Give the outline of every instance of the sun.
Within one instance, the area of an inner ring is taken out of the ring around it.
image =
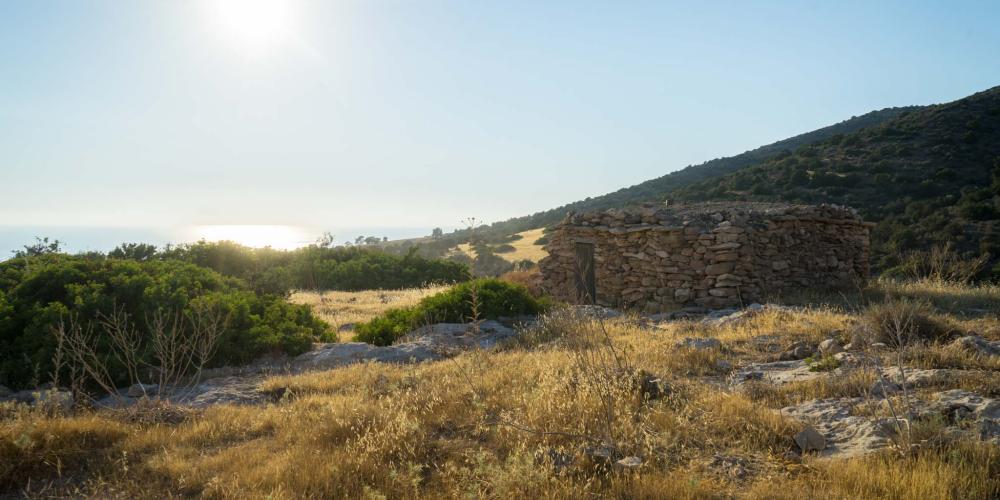
[[[295,9],[292,0],[210,0],[206,4],[210,9],[209,16],[212,21],[214,31],[227,43],[249,55],[260,55],[272,51],[289,42],[294,38],[296,26]]]
[[[268,247],[286,250],[297,248],[309,244],[312,240],[308,231],[302,227],[279,225],[205,225],[194,227],[191,236],[195,239],[203,239],[207,241],[232,241],[245,246],[257,248]]]

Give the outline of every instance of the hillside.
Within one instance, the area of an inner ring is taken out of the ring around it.
[[[801,147],[828,139],[835,136],[852,133],[865,128],[877,125],[911,112],[921,109],[920,105],[909,107],[887,108],[851,118],[839,123],[802,134],[751,150],[735,156],[715,159],[691,166],[639,184],[600,196],[589,198],[530,215],[495,223],[488,227],[488,231],[509,234],[555,224],[569,211],[602,210],[650,200],[661,200],[677,189],[737,171],[773,158],[782,156]]]
[[[988,253],[1000,256],[1000,86],[954,102],[905,111],[896,117],[852,133],[836,135],[739,171],[693,183],[668,193],[671,198],[694,201],[731,199],[812,203],[838,203],[858,208],[866,219],[879,223],[872,236],[876,267],[892,266],[900,252],[948,244],[970,256]]]

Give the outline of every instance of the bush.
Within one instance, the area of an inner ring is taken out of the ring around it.
[[[516,270],[507,272],[500,276],[501,280],[523,286],[527,289],[533,297],[543,297],[542,283],[542,279],[540,271],[535,265],[522,270]]]
[[[864,322],[869,336],[868,341],[885,343],[890,346],[897,347],[913,344],[942,341],[951,338],[956,330],[949,324],[932,316],[931,307],[926,303],[906,300],[878,303],[868,307],[864,315]]]
[[[417,287],[430,283],[450,283],[468,280],[470,276],[467,266],[461,263],[421,257],[414,246],[403,255],[395,255],[378,249],[354,247],[329,247],[314,245],[292,251],[284,251],[267,248],[253,249],[229,241],[215,242],[203,241],[166,250],[162,258],[181,260],[212,269],[224,275],[243,279],[257,292],[286,295],[292,288],[353,291],[371,289],[396,289]]]
[[[943,246],[934,246],[928,251],[913,251],[906,254],[895,262],[883,273],[884,277],[906,280],[928,280],[941,283],[956,283],[967,284],[973,282],[984,273],[991,254],[985,253],[973,258],[966,258],[954,251],[950,243]]]
[[[388,345],[409,332],[423,325],[443,322],[458,323],[470,321],[473,315],[472,305],[474,289],[478,308],[478,319],[495,319],[542,312],[547,306],[547,302],[533,297],[524,286],[495,279],[480,279],[457,285],[448,290],[423,299],[416,305],[408,308],[392,309],[366,323],[356,325],[355,340],[380,345]]]
[[[506,260],[492,253],[477,253],[475,260],[474,258],[472,269],[474,275],[482,277],[493,277],[501,275],[513,268],[513,264]]]
[[[157,312],[189,314],[197,308],[206,306],[229,319],[210,364],[216,366],[250,361],[264,352],[278,350],[294,355],[305,351],[313,340],[327,330],[327,325],[312,315],[309,307],[289,304],[279,295],[253,293],[244,281],[225,277],[212,270],[175,260],[138,261],[117,259],[96,259],[60,254],[49,254],[29,259],[13,259],[0,263],[0,384],[17,388],[39,384],[51,373],[56,344],[52,331],[54,327],[72,315],[85,325],[94,323],[100,315],[109,315],[119,311],[129,316],[146,344],[149,340],[149,320]],[[110,355],[108,340],[101,338],[101,328],[96,328],[98,355]],[[124,367],[111,363],[112,377],[117,382],[127,382],[127,374],[116,372]],[[152,362],[152,349],[143,349],[144,362]]]
[[[511,253],[516,251],[516,249],[513,245],[507,244],[500,244],[493,248],[493,253]]]

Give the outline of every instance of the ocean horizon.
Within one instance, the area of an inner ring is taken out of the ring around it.
[[[270,246],[275,248],[290,249],[306,246],[316,241],[328,232],[334,235],[334,243],[339,244],[354,240],[359,236],[374,236],[394,240],[431,235],[432,227],[356,227],[326,228],[286,225],[195,225],[175,227],[58,226],[0,226],[0,260],[5,260],[26,245],[34,244],[37,238],[47,238],[60,241],[62,250],[68,253],[77,253],[94,251],[107,252],[124,243],[147,243],[162,248],[168,245],[176,245],[195,242],[203,239],[207,241],[231,240],[252,247]],[[449,231],[455,228],[444,228]]]

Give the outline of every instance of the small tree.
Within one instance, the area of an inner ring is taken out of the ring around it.
[[[112,258],[127,259],[141,261],[151,260],[157,255],[157,247],[151,244],[139,243],[123,243],[108,253],[108,257]]]

